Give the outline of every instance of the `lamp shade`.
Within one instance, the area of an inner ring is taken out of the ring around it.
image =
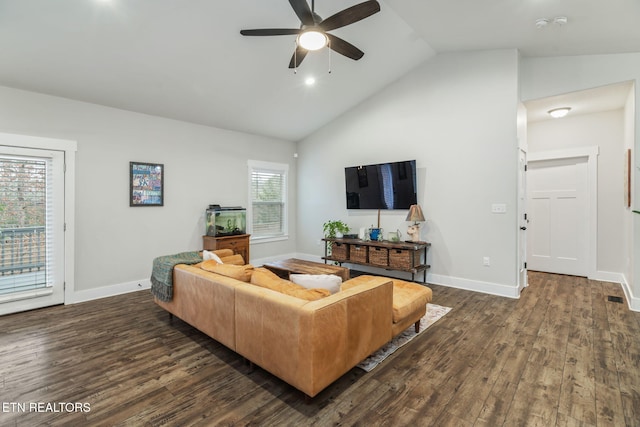
[[[421,207],[417,204],[415,204],[410,206],[409,212],[406,218],[406,221],[420,222],[424,222],[425,220]]]

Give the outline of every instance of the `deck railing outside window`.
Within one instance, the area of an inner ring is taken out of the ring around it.
[[[39,271],[45,268],[46,254],[45,246],[46,242],[46,234],[44,226],[32,226],[34,227],[10,228],[0,228],[0,276],[19,274],[28,272]]]

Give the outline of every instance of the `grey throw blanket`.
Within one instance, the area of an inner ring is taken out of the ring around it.
[[[202,261],[202,256],[197,252],[184,252],[178,254],[158,257],[153,260],[153,268],[151,278],[151,293],[161,301],[167,302],[172,300],[173,292],[173,268],[178,264],[195,264]]]

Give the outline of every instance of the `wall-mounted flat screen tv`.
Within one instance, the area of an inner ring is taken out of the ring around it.
[[[346,198],[347,209],[408,209],[412,204],[417,204],[416,167],[416,160],[356,166],[345,168]]]

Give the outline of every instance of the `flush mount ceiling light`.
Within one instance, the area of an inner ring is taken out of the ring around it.
[[[570,107],[559,107],[561,108],[556,108],[548,111],[548,114],[552,116],[554,118],[560,118],[564,117],[568,114],[571,109]]]
[[[328,38],[324,32],[315,27],[313,27],[302,32],[297,38],[297,45],[307,50],[312,51],[318,50],[324,47],[328,44]]]

